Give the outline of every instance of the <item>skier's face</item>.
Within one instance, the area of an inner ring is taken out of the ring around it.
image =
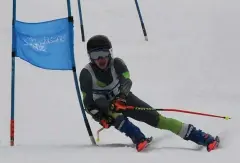
[[[102,57],[96,60],[94,60],[95,64],[101,69],[103,69],[103,70],[107,68],[109,60],[109,57],[103,57],[105,58]]]
[[[104,70],[105,69],[107,68],[109,60],[110,54],[111,56],[111,51],[108,49],[98,49],[100,50],[96,50],[89,53],[90,57],[99,68]]]

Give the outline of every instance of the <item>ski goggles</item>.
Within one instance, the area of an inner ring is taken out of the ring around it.
[[[89,55],[91,59],[96,60],[100,58],[104,58],[110,56],[111,54],[111,49],[99,49],[101,50],[96,50],[89,52]]]

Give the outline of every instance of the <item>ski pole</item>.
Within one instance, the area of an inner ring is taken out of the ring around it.
[[[230,117],[226,116],[213,115],[213,114],[204,113],[191,111],[178,109],[172,108],[158,108],[160,109],[152,108],[137,107],[131,106],[127,106],[124,108],[120,108],[118,111],[122,110],[123,111],[127,109],[128,110],[145,111],[161,111],[178,112],[192,114],[206,116],[218,118],[221,118],[227,120],[231,119]],[[99,142],[100,140],[100,132],[105,128],[100,128],[97,132],[97,140],[95,141]]]
[[[80,26],[82,38],[82,42],[85,42],[85,37],[84,28],[82,14],[81,4],[80,0],[78,0],[78,7],[80,22]]]
[[[153,108],[145,108],[141,107],[127,106],[126,108],[130,110],[134,110],[145,111],[143,110],[147,111],[145,110],[150,111],[165,111],[176,112],[180,112],[184,113],[193,114],[205,116],[215,117],[217,118],[221,118],[227,120],[231,119],[230,117],[226,116],[213,115],[213,114],[204,113],[191,111],[178,109],[172,108],[165,108],[167,109],[161,108],[157,109]]]
[[[100,132],[105,129],[103,127],[98,130],[97,131],[97,137],[96,141],[99,142],[100,140]]]
[[[142,16],[139,5],[137,0],[135,0],[135,3],[137,10],[141,25],[144,36],[146,41],[148,41],[148,38],[145,26]]]

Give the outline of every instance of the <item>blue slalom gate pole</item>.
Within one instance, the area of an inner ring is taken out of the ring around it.
[[[82,41],[85,42],[85,36],[83,22],[82,13],[80,0],[78,0],[78,7],[80,22],[80,26],[82,38]]]
[[[91,128],[86,115],[82,101],[80,92],[79,88],[77,75],[76,70],[74,54],[74,50],[73,49],[74,45],[72,41],[73,41],[74,36],[73,32],[72,28],[73,29],[73,18],[71,14],[71,9],[70,0],[67,0],[68,15],[69,25],[71,28],[69,28],[71,34],[70,39],[72,48],[70,48],[71,50],[73,64],[74,64],[72,69],[74,78],[75,86],[77,93],[78,98],[82,113],[85,124],[90,138],[93,145],[96,145],[95,139],[94,139]]]
[[[135,3],[139,17],[142,29],[144,36],[146,41],[148,41],[148,38],[145,26],[141,13],[139,5],[137,0],[135,0]]]
[[[12,53],[11,51],[12,59],[12,64],[11,81],[11,107],[10,124],[10,145],[13,146],[14,146],[14,132],[15,128],[14,126],[15,122],[14,122],[15,106],[14,108],[15,100],[15,61],[16,51],[15,44],[16,46],[15,34],[15,30],[16,14],[16,0],[13,0],[13,6],[12,25]]]

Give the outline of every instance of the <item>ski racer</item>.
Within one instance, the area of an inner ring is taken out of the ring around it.
[[[166,117],[160,114],[156,111],[138,110],[130,110],[125,106],[132,106],[146,108],[152,108],[150,105],[143,101],[131,92],[132,82],[130,78],[130,74],[128,68],[123,60],[117,57],[113,57],[112,46],[111,42],[107,36],[103,35],[96,35],[87,40],[87,51],[90,61],[81,71],[79,78],[80,86],[83,96],[83,100],[86,111],[92,116],[94,120],[100,123],[104,128],[108,128],[113,125],[118,130],[130,138],[136,146],[137,151],[141,151],[151,142],[152,138],[146,138],[139,128],[129,121],[128,116],[138,121],[143,122],[155,128],[160,129],[167,130],[179,136],[183,139],[187,141],[189,140],[206,147],[208,151],[210,151],[216,148],[219,141],[218,137],[214,138],[213,136],[198,129],[193,125],[184,123],[176,119]]]

